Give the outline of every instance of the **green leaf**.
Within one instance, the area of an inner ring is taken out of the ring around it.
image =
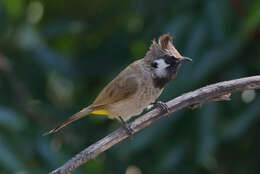
[[[10,18],[14,20],[23,15],[24,4],[24,0],[4,0],[5,7],[7,8],[8,14]]]

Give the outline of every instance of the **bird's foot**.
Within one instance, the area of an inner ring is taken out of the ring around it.
[[[134,132],[133,130],[128,123],[125,123],[123,126],[123,127],[126,131],[127,133],[130,137],[132,140],[132,136]]]
[[[154,107],[159,107],[163,113],[169,113],[169,108],[166,103],[159,101],[152,103]]]
[[[133,130],[128,123],[125,122],[122,118],[123,117],[119,117],[120,120],[123,125],[123,127],[126,132],[130,137],[132,140],[132,136],[134,132]]]

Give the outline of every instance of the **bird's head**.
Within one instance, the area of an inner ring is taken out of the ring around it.
[[[144,58],[145,61],[152,71],[155,84],[156,87],[163,88],[165,84],[171,80],[176,76],[179,69],[183,61],[191,61],[193,60],[187,57],[183,57],[176,49],[173,45],[172,42],[172,38],[169,34],[165,34],[160,37],[157,42],[153,40],[149,50]]]

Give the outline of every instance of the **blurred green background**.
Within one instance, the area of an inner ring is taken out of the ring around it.
[[[41,134],[69,116],[92,102],[100,90],[119,72],[131,62],[144,56],[152,40],[165,33],[173,34],[175,47],[184,55],[193,58],[193,63],[183,65],[176,79],[168,84],[159,100],[166,101],[191,90],[216,82],[260,74],[260,0],[158,0],[99,0],[95,1],[85,0],[66,1],[62,0],[0,0],[0,174],[29,174],[33,173],[44,174],[58,167],[84,148],[121,126],[117,121],[109,120],[103,116],[91,116],[76,122],[53,135],[42,138]],[[247,92],[233,94],[230,102],[216,102],[207,104],[196,110],[184,109],[140,132],[134,136],[133,140],[126,140],[74,171],[75,174],[91,173],[96,174],[155,174],[159,173],[198,174],[216,173],[221,174],[258,174],[260,170],[260,98],[259,91],[245,91]]]

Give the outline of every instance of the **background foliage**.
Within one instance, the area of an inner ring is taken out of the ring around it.
[[[12,173],[21,174],[33,173],[42,174],[56,168],[81,150],[121,126],[118,122],[109,120],[102,116],[90,116],[75,123],[54,135],[42,137],[41,134],[83,107],[91,103],[102,88],[107,83],[128,64],[144,55],[153,39],[164,33],[174,34],[174,43],[183,55],[193,58],[194,62],[183,66],[177,78],[169,84],[160,99],[166,101],[191,90],[215,82],[259,74],[260,70],[260,0],[243,0],[163,0],[159,1],[151,0],[108,0],[91,1],[83,0],[70,1],[60,0],[0,0],[0,166],[0,174]],[[236,174],[244,173],[251,174],[259,173],[260,149],[259,133],[260,129],[260,100],[259,91],[249,91],[232,95],[232,101],[206,104],[199,109],[193,110],[186,109],[176,113],[135,135],[133,140],[124,141],[78,169],[74,173],[86,173],[105,174],[124,173],[130,174],[151,173],[205,174],[209,173]]]

